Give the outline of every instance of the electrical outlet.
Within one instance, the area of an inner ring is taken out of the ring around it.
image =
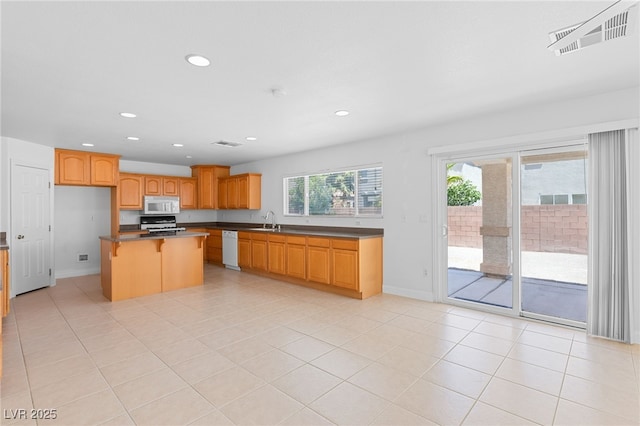
[[[428,269],[424,268],[426,269],[423,269],[423,276],[426,277],[428,276]]]

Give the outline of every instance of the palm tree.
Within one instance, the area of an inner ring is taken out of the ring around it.
[[[448,187],[454,184],[462,182],[463,180],[462,176],[449,174],[450,169],[456,164],[454,163],[450,163],[446,165],[447,171],[447,187]]]

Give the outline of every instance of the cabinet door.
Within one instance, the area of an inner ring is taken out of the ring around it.
[[[270,236],[268,243],[268,271],[272,273],[285,275],[286,271],[285,236]]]
[[[286,274],[291,277],[302,279],[306,279],[306,249],[305,245],[287,243],[286,250]]]
[[[251,268],[259,270],[266,271],[268,270],[267,259],[268,254],[267,249],[267,241],[257,240],[252,239],[251,244]]]
[[[217,229],[208,229],[204,232],[207,232],[211,235],[207,238],[206,249],[206,259],[210,262],[221,264],[222,262],[222,241],[221,230]]]
[[[159,196],[163,194],[162,179],[160,176],[144,176],[144,195]]]
[[[339,249],[334,248],[332,251],[333,276],[332,283],[333,285],[354,290],[358,290],[358,251]]]
[[[197,208],[196,196],[197,192],[197,186],[196,179],[192,178],[181,178],[179,180],[180,190],[179,188],[180,204],[181,209],[193,209]]]
[[[226,178],[227,186],[227,208],[232,209],[238,209],[238,178]]]
[[[90,184],[96,186],[116,186],[117,182],[119,166],[119,157],[115,156],[99,155],[90,154]]]
[[[307,274],[308,280],[325,284],[330,284],[330,248],[326,247],[308,246],[307,249]]]
[[[76,151],[57,151],[56,156],[58,169],[56,173],[58,176],[58,183],[64,185],[88,185],[90,181],[90,159],[88,153]]]
[[[213,199],[214,193],[213,187],[214,177],[214,173],[213,168],[200,168],[198,171],[198,207],[202,209],[213,209],[216,204],[216,200]]]
[[[143,208],[143,176],[131,174],[120,174],[119,183],[119,209],[142,210]]]
[[[239,238],[238,241],[238,263],[239,267],[244,268],[251,268],[251,240],[247,239]]]
[[[221,179],[218,183],[218,208],[221,209],[227,209],[228,207],[228,198],[227,183],[228,179]]]
[[[162,177],[162,194],[166,196],[179,196],[179,178],[173,177]]]

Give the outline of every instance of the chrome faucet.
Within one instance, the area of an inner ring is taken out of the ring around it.
[[[263,217],[264,221],[263,228],[266,228],[266,225],[269,217],[271,214],[272,221],[271,228],[274,229],[276,228],[276,221],[275,214],[274,212],[270,210]]]

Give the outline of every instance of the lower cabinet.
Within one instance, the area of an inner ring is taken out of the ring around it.
[[[209,233],[209,237],[207,238],[206,249],[206,260],[211,263],[222,264],[222,230],[218,229],[208,229],[205,231]]]
[[[251,268],[251,234],[247,232],[238,232],[238,265],[240,268],[249,269]]]
[[[325,284],[331,284],[330,265],[330,239],[326,238],[322,238],[308,237],[307,257],[308,271],[307,277],[309,281]]]
[[[286,275],[290,277],[304,280],[306,277],[306,237],[292,236],[287,236],[286,241]]]
[[[268,271],[268,255],[267,240],[267,236],[263,234],[252,235],[251,242],[251,268],[256,270],[263,271]]]
[[[362,238],[334,238],[248,231],[239,233],[238,245],[239,265],[245,271],[276,276],[283,280],[358,298],[365,298],[382,292],[382,237]]]
[[[282,275],[286,274],[286,244],[285,246],[286,238],[284,235],[269,235],[268,240],[268,272]]]
[[[359,258],[358,253],[358,241],[338,240],[334,239],[332,242],[332,284],[341,287],[356,290],[358,287],[358,262]]]

